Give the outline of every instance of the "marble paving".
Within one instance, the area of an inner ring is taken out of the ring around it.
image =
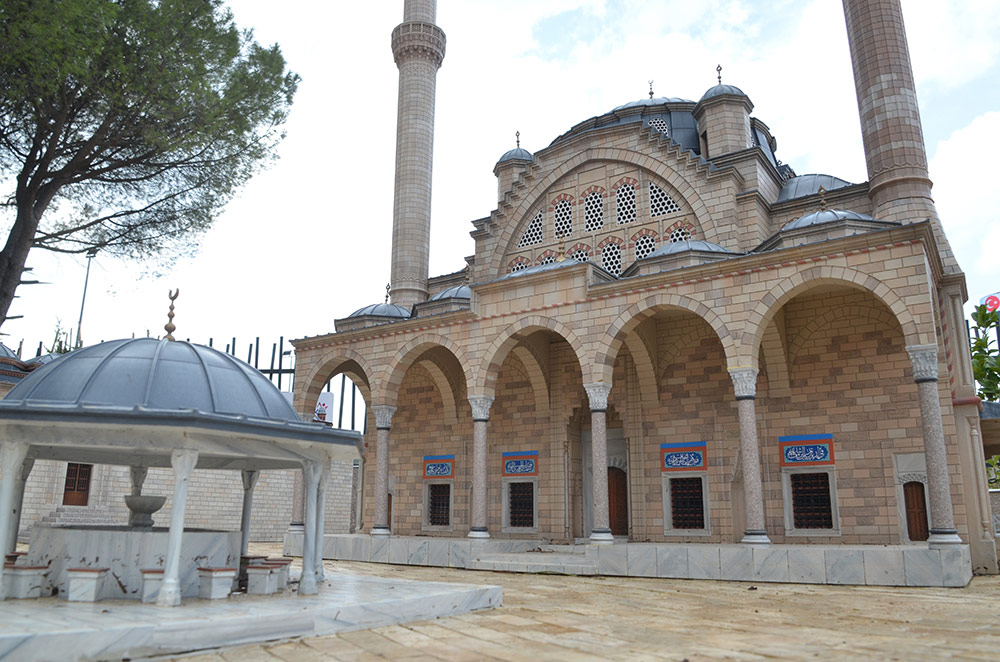
[[[289,591],[281,596],[234,596],[226,600],[187,599],[180,608],[163,608],[121,599],[82,604],[54,598],[0,601],[0,660],[7,662],[64,662],[132,658],[170,654],[299,637],[314,637],[464,614],[471,611],[494,608],[502,605],[502,592],[499,586],[458,584],[365,576],[329,569],[318,595],[301,597]]]

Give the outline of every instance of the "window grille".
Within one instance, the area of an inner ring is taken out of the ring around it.
[[[569,236],[572,232],[572,207],[569,201],[563,200],[556,204],[554,217],[555,223],[555,234],[556,238]]]
[[[450,526],[450,484],[443,483],[441,484],[432,484],[428,485],[428,524],[434,526]]]
[[[673,243],[690,240],[692,235],[689,229],[684,227],[678,227],[669,233],[669,241]]]
[[[520,261],[514,264],[510,269],[510,273],[514,273],[525,269],[529,266],[527,262]]]
[[[539,265],[544,265],[554,263],[556,260],[555,255],[549,254],[539,259]]]
[[[651,216],[656,216],[668,214],[681,211],[680,206],[664,191],[656,185],[650,182],[649,186],[650,196],[650,210]]]
[[[646,257],[655,250],[655,241],[653,237],[649,235],[643,235],[636,240],[635,245],[635,255],[637,260],[642,259]]]
[[[604,226],[604,209],[603,198],[600,193],[591,193],[585,197],[585,231],[592,232],[602,229]]]
[[[829,473],[822,473],[797,473],[789,476],[791,485],[794,528],[799,529],[833,529]]]
[[[586,262],[590,260],[590,255],[588,251],[583,249],[581,249],[572,253],[570,257],[580,262]]]
[[[665,136],[669,136],[669,131],[668,126],[664,119],[658,117],[652,119],[648,122],[649,127],[660,133],[661,133]]]
[[[535,526],[534,519],[534,484],[530,482],[511,482],[508,486],[509,527],[525,527],[530,528]]]
[[[622,186],[616,192],[617,224],[626,224],[636,220],[636,201],[635,188],[627,184]]]
[[[519,243],[518,247],[534,245],[542,242],[543,238],[542,233],[543,218],[540,210],[531,222],[530,222]]]
[[[703,490],[703,481],[701,477],[670,478],[670,504],[672,527],[676,529],[705,529]]]
[[[616,277],[620,275],[622,268],[622,260],[621,249],[619,245],[615,243],[608,243],[602,250],[602,264],[603,268]]]

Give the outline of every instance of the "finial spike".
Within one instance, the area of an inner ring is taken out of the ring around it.
[[[174,302],[179,295],[179,288],[176,290],[168,290],[168,297],[171,303],[170,304],[168,314],[168,323],[163,327],[167,331],[166,340],[173,342],[175,339],[171,334],[176,330],[176,326],[173,324],[174,312]]]
[[[819,186],[818,193],[820,197],[821,211],[828,211],[827,202],[825,196],[827,190],[823,186]]]
[[[387,283],[385,287],[385,303],[388,304],[390,296],[391,288],[391,283]]]
[[[651,100],[654,96],[653,85],[654,80],[650,80],[648,81],[649,85],[649,97]]]
[[[520,132],[518,131],[517,130],[515,135],[516,137],[516,145],[518,149],[520,146],[520,142],[519,138],[520,136]]]
[[[716,66],[718,84],[722,85],[721,84],[721,73],[722,69],[721,64],[720,64]]]

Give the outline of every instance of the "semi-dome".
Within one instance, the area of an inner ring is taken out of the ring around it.
[[[269,379],[242,361],[212,348],[187,342],[141,338],[110,341],[83,348],[61,356],[37,368],[14,387],[2,402],[4,407],[12,406],[132,409],[138,408],[163,412],[179,411],[299,423],[301,418]]]
[[[671,255],[687,251],[698,251],[718,253],[733,254],[731,251],[715,243],[703,240],[686,240],[666,243],[648,255],[646,259]]]
[[[720,83],[707,90],[701,98],[699,102],[700,103],[715,97],[726,95],[747,96],[741,89],[733,85],[723,84]]]
[[[357,310],[349,315],[348,318],[360,317],[369,315],[374,316],[400,318],[409,318],[411,315],[410,310],[405,307],[396,304],[388,303],[380,303],[367,306]]]
[[[498,164],[516,160],[529,161],[529,162],[533,160],[533,155],[527,150],[518,146],[515,148],[508,151],[501,156],[497,163]]]
[[[870,222],[878,220],[868,215],[847,210],[833,209],[825,209],[805,215],[786,224],[782,227],[782,231],[797,229],[820,224],[843,220],[866,221]]]
[[[471,290],[469,286],[465,285],[459,285],[447,289],[437,293],[430,297],[430,301],[443,300],[443,299],[456,298],[471,299]]]

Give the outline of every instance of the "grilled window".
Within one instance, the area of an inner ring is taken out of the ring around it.
[[[670,478],[671,521],[673,529],[705,529],[703,482],[701,477]]]
[[[530,482],[511,482],[508,487],[509,527],[534,527],[534,484]]]
[[[830,479],[829,473],[799,473],[790,475],[794,527],[798,529],[833,529],[833,516],[831,504]]]
[[[450,526],[450,484],[444,483],[442,484],[432,484],[428,485],[428,523],[432,526]]]

